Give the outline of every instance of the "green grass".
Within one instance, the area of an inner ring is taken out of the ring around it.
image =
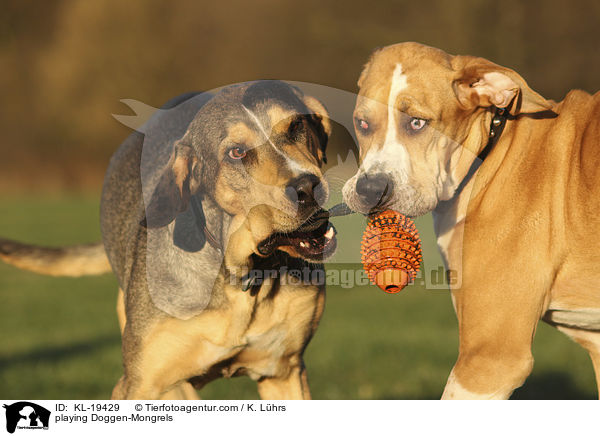
[[[326,310],[319,329],[305,355],[313,396],[317,399],[430,399],[439,397],[457,354],[457,326],[448,291],[426,291],[419,285],[414,285],[397,295],[387,295],[370,285],[352,288],[332,287],[328,289]],[[111,275],[75,279],[42,277],[0,264],[0,399],[92,399],[107,398],[121,373],[120,342],[115,312],[116,282]],[[0,235],[29,242],[61,245],[99,240],[97,197],[93,196],[64,196],[20,199],[6,196],[0,200]],[[541,324],[534,343],[535,369],[526,384],[512,398],[592,399],[596,396],[593,372],[587,353],[551,327]],[[255,383],[245,378],[215,381],[201,392],[203,399],[242,399],[257,398]],[[340,247],[341,254],[352,260],[364,221],[339,218],[340,235],[350,235]],[[439,261],[434,246],[429,218],[418,221],[426,253],[425,263],[433,270]],[[340,268],[343,264],[333,264],[329,268]]]

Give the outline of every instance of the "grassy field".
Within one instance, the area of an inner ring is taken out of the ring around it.
[[[457,327],[448,292],[443,290],[427,291],[417,284],[396,295],[387,295],[370,285],[351,288],[329,287],[326,308],[319,330],[305,354],[313,396],[317,399],[433,399],[439,397],[457,354]],[[116,280],[110,275],[78,279],[42,277],[1,264],[0,269],[0,399],[106,399],[121,373],[120,342],[115,312]],[[97,196],[62,196],[21,199],[2,196],[0,203],[0,235],[29,242],[57,245],[99,240]],[[587,353],[552,328],[541,324],[534,343],[535,368],[525,385],[514,394],[513,399],[590,399],[596,396],[593,372]],[[215,381],[201,392],[204,399],[257,399],[256,387],[248,378]],[[427,255],[435,258],[429,218],[418,221]],[[352,251],[361,230],[354,229],[350,243],[341,247],[341,251]],[[341,224],[342,237],[351,224]]]

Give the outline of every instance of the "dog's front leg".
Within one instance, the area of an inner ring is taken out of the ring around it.
[[[508,399],[514,390],[522,385],[532,370],[533,364],[533,358],[530,351],[533,328],[522,331],[514,331],[504,324],[505,328],[489,329],[484,327],[480,333],[470,331],[460,337],[459,357],[447,381],[443,394],[441,399]]]
[[[459,326],[459,356],[447,382],[442,399],[507,399],[515,389],[522,385],[532,370],[533,362],[531,347],[536,327],[543,311],[544,295],[541,287],[533,281],[510,282],[485,280],[479,275],[474,275],[472,280],[463,280],[462,289],[453,291]],[[513,278],[521,277],[515,267]],[[487,284],[487,288],[475,285],[471,283]],[[490,275],[498,278],[502,275]],[[483,271],[479,263],[478,267]]]
[[[159,399],[166,400],[195,400],[200,399],[199,396],[193,386],[187,382],[183,382],[162,395]],[[121,288],[119,289],[117,300],[117,305],[116,309],[121,333],[123,336],[126,324],[125,299],[124,294]],[[122,377],[113,390],[112,397],[121,399],[126,397],[127,387],[127,381]]]
[[[258,381],[258,391],[261,399],[266,400],[296,400],[300,399],[307,400],[311,399],[308,383],[306,370],[303,364],[292,368],[286,376],[278,377],[264,377]]]
[[[206,357],[223,351],[220,347],[201,341],[197,335],[193,334],[193,321],[187,321],[168,318],[156,323],[153,327],[146,330],[143,336],[137,335],[128,320],[123,333],[124,375],[113,390],[112,399],[198,399],[196,391],[186,380],[193,375],[202,373],[209,365],[210,359]],[[225,359],[231,357],[225,353],[221,356]]]

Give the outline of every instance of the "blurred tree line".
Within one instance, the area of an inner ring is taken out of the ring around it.
[[[157,107],[175,95],[191,90],[206,90],[231,83],[262,78],[272,78],[307,81],[355,92],[357,76],[373,48],[410,40],[439,47],[451,53],[479,55],[521,72],[533,88],[548,98],[561,99],[571,87],[594,92],[600,88],[600,1],[596,0],[519,0],[322,1],[310,0],[298,1],[264,0],[243,1],[85,0],[0,0],[0,144],[0,189],[98,189],[111,154],[130,132],[110,115],[131,113],[118,100],[129,97]]]

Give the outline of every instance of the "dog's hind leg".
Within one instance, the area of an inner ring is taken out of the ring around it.
[[[583,330],[579,329],[561,326],[556,326],[557,329],[571,338],[577,343],[587,350],[591,358],[595,373],[599,397],[600,399],[600,331]]]

